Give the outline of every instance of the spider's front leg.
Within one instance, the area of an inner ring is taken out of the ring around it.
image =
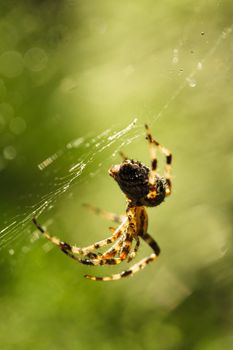
[[[59,248],[61,249],[61,251],[73,259],[78,261],[83,264],[83,261],[74,254],[76,254],[87,257],[91,259],[96,258],[102,254],[98,253],[96,254],[92,252],[93,250],[98,249],[112,243],[118,239],[123,233],[124,232],[124,228],[127,222],[127,218],[123,221],[121,225],[115,231],[112,236],[86,247],[82,248],[74,246],[62,241],[58,238],[50,235],[47,230],[43,229],[43,228],[37,221],[35,217],[34,216],[33,221],[33,222],[40,232],[50,241]]]

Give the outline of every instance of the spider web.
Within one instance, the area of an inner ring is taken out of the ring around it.
[[[33,216],[38,216],[46,210],[51,209],[59,198],[72,188],[71,187],[79,181],[83,181],[86,176],[94,177],[100,170],[103,163],[99,159],[99,154],[107,153],[108,157],[112,156],[114,157],[120,148],[128,144],[129,144],[139,136],[138,131],[138,126],[136,126],[137,120],[136,117],[131,123],[122,129],[117,129],[116,126],[105,130],[100,134],[93,137],[88,136],[75,139],[66,144],[64,148],[59,150],[38,164],[38,169],[43,172],[50,166],[61,158],[70,156],[78,161],[68,166],[65,172],[67,174],[60,176],[58,175],[54,180],[54,186],[52,190],[41,197],[39,201],[28,208],[30,209],[25,208],[25,213],[14,217],[0,232],[0,249],[7,247],[17,240],[18,241],[26,234],[30,234],[30,227]],[[89,167],[94,163],[97,169],[94,173],[89,171]],[[31,238],[31,242],[38,238],[36,234]],[[14,255],[14,249],[10,248],[9,251],[10,254]],[[82,155],[76,158],[77,151]]]
[[[127,125],[116,125],[103,131],[103,132],[97,135],[88,135],[72,140],[59,150],[53,154],[48,156],[42,162],[38,164],[38,168],[44,175],[49,167],[60,167],[59,163],[61,159],[68,158],[68,163],[66,167],[62,169],[63,174],[54,176],[53,186],[50,191],[41,197],[39,201],[35,201],[33,205],[23,208],[22,212],[8,220],[0,230],[0,249],[6,248],[11,256],[15,253],[14,247],[27,237],[32,244],[39,236],[35,233],[31,235],[32,226],[31,222],[33,216],[38,216],[44,212],[51,209],[62,196],[69,191],[79,182],[83,181],[88,177],[93,177],[101,170],[103,158],[110,160],[115,157],[122,148],[134,142],[144,135],[143,119],[132,118],[132,122]],[[214,55],[223,41],[229,38],[232,32],[232,25],[219,34],[209,50],[202,58],[196,61],[195,65],[186,76],[181,79],[171,94],[167,96],[166,101],[156,114],[152,113],[147,117],[147,121],[151,126],[159,121],[160,118],[165,116],[168,108],[172,106],[173,101],[179,96],[184,89],[191,87],[195,87],[197,76],[201,75],[203,71],[202,69],[210,57]],[[173,50],[173,62],[176,63],[183,42],[189,35],[189,33],[192,29],[192,22],[191,22],[178,46]],[[94,163],[96,171],[94,173],[90,171]],[[195,15],[192,21],[195,22]],[[196,11],[200,11],[199,7]]]

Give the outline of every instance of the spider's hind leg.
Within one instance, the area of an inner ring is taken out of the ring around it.
[[[147,124],[145,124],[146,132],[146,139],[148,140],[149,144],[149,149],[151,160],[151,172],[153,176],[153,180],[155,177],[157,166],[157,157],[156,152],[157,148],[156,148],[159,144],[158,142],[153,139],[151,132]],[[151,179],[150,183],[152,181],[152,177],[151,175]]]
[[[153,137],[149,128],[147,124],[145,124],[146,132],[146,139],[148,140],[151,159],[151,169],[150,173],[149,182],[152,186],[155,184],[157,165],[156,149],[158,148],[161,152],[166,158],[166,163],[164,172],[164,176],[166,180],[167,184],[168,187],[166,191],[166,195],[170,195],[171,193],[171,185],[172,187],[171,180],[171,173],[172,155],[170,151],[153,138]]]

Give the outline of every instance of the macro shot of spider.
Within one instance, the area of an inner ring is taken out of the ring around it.
[[[71,245],[52,235],[37,222],[36,218],[33,218],[33,222],[41,233],[64,253],[69,257],[83,264],[95,266],[100,265],[114,265],[119,264],[123,261],[130,262],[136,255],[140,245],[140,239],[144,240],[152,249],[153,253],[135,264],[125,271],[104,277],[99,277],[88,275],[83,276],[89,279],[99,281],[110,281],[133,275],[158,257],[160,253],[160,248],[156,242],[147,231],[148,227],[148,217],[145,207],[153,207],[162,203],[166,197],[171,194],[171,172],[172,154],[152,137],[149,127],[145,124],[146,134],[147,141],[148,139],[151,162],[151,169],[136,160],[131,160],[122,153],[120,153],[123,160],[121,164],[112,166],[109,171],[109,175],[116,181],[126,197],[127,204],[126,211],[126,215],[121,216],[87,205],[90,210],[114,222],[119,224],[117,229],[110,227],[111,236],[105,239],[83,248]],[[158,149],[166,158],[166,162],[163,176],[157,175],[157,163],[156,152]],[[96,251],[101,248],[106,246],[112,244],[111,248],[102,253]]]

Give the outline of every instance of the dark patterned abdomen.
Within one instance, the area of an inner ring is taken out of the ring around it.
[[[131,199],[137,200],[147,195],[149,191],[148,180],[149,169],[145,166],[138,162],[130,161],[130,163],[123,163],[120,169],[117,177],[116,180],[118,183],[123,192]]]

